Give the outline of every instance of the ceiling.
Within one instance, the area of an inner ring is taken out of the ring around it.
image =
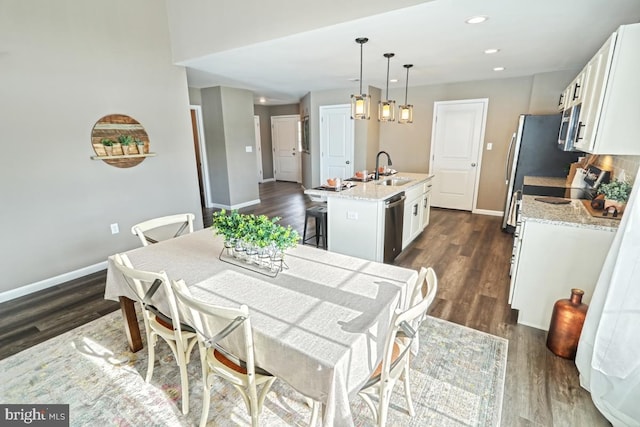
[[[560,70],[580,70],[619,25],[640,22],[640,0],[436,0],[414,6],[319,29],[216,53],[180,63],[186,66],[189,86],[197,88],[225,86],[252,90],[257,103],[264,96],[266,105],[297,103],[307,92],[349,88],[353,94],[359,91],[360,46],[354,40],[358,37],[367,37],[370,41],[363,45],[363,92],[370,85],[385,90],[387,59],[382,56],[388,51],[396,54],[390,61],[390,78],[399,80],[388,84],[390,88],[405,88],[406,70],[402,64],[413,63],[409,76],[409,87],[424,85],[524,76]],[[465,18],[483,14],[489,18],[484,23],[472,25],[465,23]],[[499,52],[491,55],[483,53],[488,48],[498,48]],[[504,67],[504,71],[494,71],[493,67]]]

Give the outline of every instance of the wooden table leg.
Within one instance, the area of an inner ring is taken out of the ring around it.
[[[135,307],[135,302],[132,300],[124,296],[119,297],[121,307],[121,311],[124,319],[124,328],[131,351],[136,352],[142,349],[143,345],[136,312]]]

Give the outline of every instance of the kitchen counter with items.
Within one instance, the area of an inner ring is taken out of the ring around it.
[[[380,176],[379,180],[362,181],[354,177],[352,181],[343,181],[338,192],[336,188],[327,185],[305,190],[306,194],[316,199],[327,200],[328,241],[328,250],[373,261],[391,263],[396,256],[424,230],[429,221],[431,186],[432,174],[406,173],[399,172],[388,176]]]
[[[373,201],[378,201],[387,199],[417,185],[421,184],[425,181],[432,178],[434,176],[429,174],[409,173],[400,173],[384,176],[380,176],[380,180],[370,180],[364,181],[356,180],[343,182],[342,188],[339,192],[334,188],[327,185],[305,190],[305,194],[318,198],[326,198],[331,197]],[[381,183],[390,180],[395,181],[390,185],[382,185]]]
[[[585,292],[583,302],[589,303],[605,259],[620,222],[612,218],[597,218],[591,215],[584,204],[591,201],[586,200],[524,195],[521,200],[519,218],[515,233],[510,272],[511,282],[509,302],[512,308],[518,310],[518,323],[544,330],[548,330],[555,301],[570,296],[572,288],[579,288]],[[545,199],[553,203],[547,203],[536,199]]]
[[[570,203],[562,204],[553,204],[535,200],[546,198],[528,195],[523,195],[521,205],[521,219],[525,221],[531,221],[575,227],[598,229],[608,231],[615,231],[619,225],[619,221],[613,218],[602,217],[602,218],[592,216],[584,205],[583,200],[575,199],[565,199]]]

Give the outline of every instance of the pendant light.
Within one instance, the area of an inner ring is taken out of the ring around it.
[[[356,119],[365,120],[370,119],[370,95],[363,94],[362,87],[362,74],[363,52],[363,44],[368,42],[368,38],[363,37],[355,39],[356,43],[360,44],[360,92],[356,95],[351,95],[351,118]]]
[[[405,64],[403,67],[407,69],[406,83],[405,94],[405,101],[404,105],[399,106],[399,114],[398,123],[402,124],[409,123],[413,123],[413,105],[409,105],[407,102],[408,86],[408,80],[409,70],[414,64]]]
[[[390,122],[395,121],[395,101],[389,99],[388,92],[389,78],[389,74],[390,58],[394,57],[394,53],[386,53],[383,55],[387,60],[387,66],[386,89],[386,101],[379,101],[378,112],[378,120],[381,121]]]

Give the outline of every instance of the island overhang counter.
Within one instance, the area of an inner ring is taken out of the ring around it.
[[[384,262],[385,221],[385,202],[402,193],[405,197],[402,231],[402,250],[427,226],[429,217],[431,181],[434,175],[415,173],[399,173],[389,176],[381,176],[379,180],[357,181],[349,181],[354,185],[350,188],[337,191],[320,187],[304,190],[306,194],[317,200],[327,201],[328,240],[329,251],[355,256],[373,261]]]

